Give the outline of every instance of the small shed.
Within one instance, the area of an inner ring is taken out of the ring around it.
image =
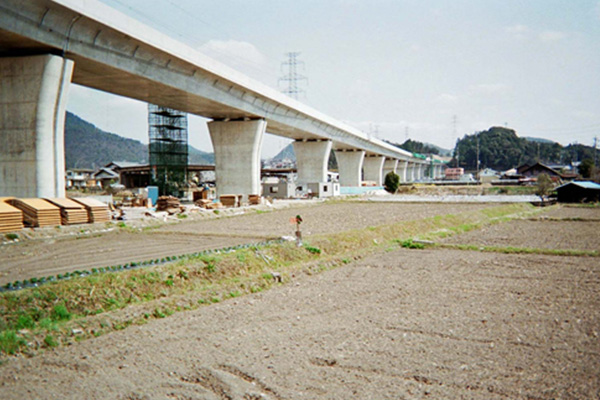
[[[600,201],[600,184],[590,181],[572,181],[556,188],[558,201],[567,203],[594,202]]]

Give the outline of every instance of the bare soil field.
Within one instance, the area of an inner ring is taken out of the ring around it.
[[[600,251],[600,222],[574,221],[546,221],[514,220],[507,223],[489,226],[482,229],[469,232],[458,236],[447,238],[442,242],[456,244],[470,244],[486,246],[555,249],[564,250],[595,250]]]
[[[290,219],[300,213],[304,221],[302,228],[304,235],[332,233],[435,216],[485,208],[492,205],[436,204],[381,204],[353,202],[349,203],[327,203],[262,213],[252,211],[248,214],[214,219],[197,219],[174,224],[165,224],[158,229],[135,231],[120,229],[115,231],[81,236],[67,236],[26,241],[0,246],[0,285],[29,278],[55,275],[73,271],[141,261],[168,256],[177,255],[250,243],[257,243],[269,238],[277,238],[287,235],[294,235],[295,225],[290,224]]]
[[[350,399],[402,399],[406,398],[467,399],[513,399],[598,398],[600,391],[600,342],[597,337],[600,324],[600,266],[582,257],[569,257],[495,254],[449,250],[400,250],[383,254],[311,277],[299,277],[295,282],[263,293],[246,296],[128,329],[29,358],[12,359],[0,368],[0,399]]]
[[[399,249],[377,254],[316,275],[296,274],[290,281],[265,292],[248,295],[164,318],[28,357],[10,357],[0,367],[0,399],[205,399],[209,400],[286,399],[592,399],[600,396],[600,258],[530,254],[502,254],[436,248],[424,250]],[[545,248],[548,230],[555,230],[560,248],[571,244],[569,237],[576,237],[584,248],[592,248],[598,239],[578,232],[590,232],[589,221],[514,221],[454,237],[456,243],[469,243],[477,233],[494,243],[494,235],[510,234],[533,248]],[[358,224],[351,208],[341,207],[340,224],[330,228]],[[379,224],[388,223],[395,214],[384,206]],[[260,226],[254,218],[273,217],[270,213],[248,217],[249,223]],[[404,218],[417,219],[418,205],[413,208]],[[364,204],[356,204],[360,219],[365,214]],[[243,221],[244,216],[219,221],[229,223]],[[335,203],[323,213],[328,215],[337,212]],[[311,212],[304,208],[302,217],[310,221]],[[422,205],[423,215],[428,216],[430,205]],[[450,208],[440,205],[440,215]],[[270,223],[278,227],[279,218]]]

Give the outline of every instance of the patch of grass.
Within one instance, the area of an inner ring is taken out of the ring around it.
[[[322,252],[320,248],[316,247],[306,244],[305,243],[303,247],[309,252],[313,254],[321,254],[321,252]]]
[[[57,347],[59,344],[56,338],[52,335],[46,335],[46,336],[44,339],[44,344],[48,347],[50,348]]]
[[[399,242],[400,246],[404,248],[415,249],[424,249],[425,247],[426,246],[422,243],[418,243],[413,241],[413,239],[407,239]]]
[[[188,218],[188,215],[186,214],[177,214],[177,218],[180,219],[184,219]]]
[[[57,321],[66,321],[70,320],[72,316],[70,312],[69,312],[64,304],[59,304],[54,307],[52,311],[51,316],[52,320]]]
[[[566,256],[600,257],[600,252],[596,251],[584,250],[560,249],[528,248],[517,247],[509,246],[505,247],[493,246],[483,246],[459,244],[438,244],[437,247],[455,249],[469,251],[473,251],[488,252],[508,254],[532,254],[543,255]]]
[[[9,240],[13,241],[19,239],[19,235],[15,233],[7,233],[5,236],[6,239]]]
[[[18,336],[14,330],[6,330],[1,332],[0,333],[0,352],[10,355],[12,355],[16,353],[20,350],[27,345],[26,340]]]

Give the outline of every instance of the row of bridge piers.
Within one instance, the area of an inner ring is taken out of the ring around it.
[[[0,58],[0,166],[0,195],[24,197],[65,197],[64,125],[66,101],[73,71],[74,62],[59,56],[47,54],[41,55]],[[309,139],[297,138],[293,144],[297,162],[298,184],[307,184],[327,182],[327,169],[330,152],[334,148],[339,170],[339,181],[341,186],[361,186],[364,180],[381,187],[386,174],[393,171],[399,175],[401,183],[416,181],[427,176],[434,179],[442,176],[442,164],[431,164],[429,160],[416,158],[399,159],[368,153],[364,150],[349,148],[328,139]],[[234,193],[246,195],[261,193],[260,171],[261,167],[260,153],[264,135],[267,130],[267,121],[259,118],[238,120],[222,119],[209,122],[208,127],[215,154],[215,169],[218,194]]]

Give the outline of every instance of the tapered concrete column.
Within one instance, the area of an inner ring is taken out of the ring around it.
[[[360,186],[362,182],[361,175],[365,151],[358,150],[354,151],[350,151],[336,150],[336,158],[338,165],[340,186],[349,186],[353,187]]]
[[[407,161],[406,172],[406,182],[413,182],[414,180],[414,162]]]
[[[0,58],[0,195],[20,197],[65,197],[64,123],[66,102],[73,69],[73,61],[54,55],[39,55],[35,56]]]
[[[418,180],[422,178],[423,176],[423,164],[419,163],[418,162],[415,166],[415,180]]]
[[[373,155],[365,157],[363,162],[364,180],[374,182],[376,186],[383,186],[383,176],[382,178],[383,165],[385,161],[385,156],[371,156]]]
[[[397,174],[399,175],[401,184],[402,183],[406,183],[407,181],[407,169],[408,161],[399,161],[397,168]]]
[[[260,155],[264,133],[266,128],[266,120],[251,120],[249,121],[213,121],[208,123],[209,130],[215,155],[215,170],[217,195],[230,194],[242,194],[245,201],[249,194],[261,194],[260,175],[261,170]]]
[[[296,140],[293,144],[296,160],[296,164],[299,184],[320,183],[327,182],[327,168],[332,144],[331,140],[307,141]]]
[[[383,174],[383,179],[385,182],[385,177],[391,172],[397,173],[398,161],[397,159],[386,158],[385,163],[384,161],[382,176]]]

